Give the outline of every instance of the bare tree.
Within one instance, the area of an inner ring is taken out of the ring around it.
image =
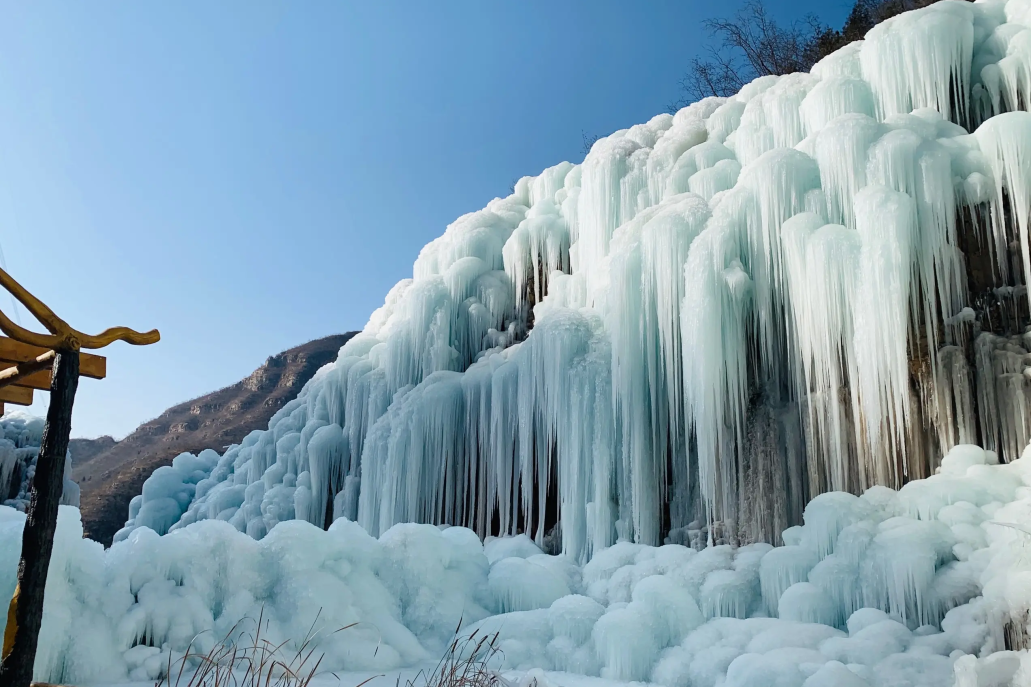
[[[761,0],[750,0],[731,17],[705,20],[704,25],[713,41],[708,47],[706,57],[692,59],[689,71],[680,84],[689,102],[710,96],[728,96],[735,93],[748,82],[760,76],[787,74],[810,69],[818,58],[816,47],[820,37],[831,31],[811,15],[786,27],[779,24],[771,17]]]
[[[749,0],[733,17],[705,20],[704,25],[712,40],[703,57],[693,59],[680,85],[685,97],[671,104],[670,111],[674,112],[682,106],[708,96],[731,96],[756,77],[768,75],[780,75],[809,70],[820,59],[849,43],[863,38],[868,30],[879,23],[900,13],[932,4],[938,0],[857,0],[841,30],[829,29],[811,15],[786,27],[779,24],[772,18],[761,0]]]

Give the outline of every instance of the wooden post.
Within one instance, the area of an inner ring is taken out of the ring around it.
[[[47,330],[49,334],[33,332],[14,322],[0,310],[0,330],[11,339],[0,338],[0,360],[10,360],[19,363],[15,368],[5,371],[0,380],[0,400],[15,403],[31,400],[33,384],[43,384],[35,378],[39,366],[46,366],[51,349],[54,355],[50,381],[50,401],[30,497],[23,535],[16,601],[12,600],[13,613],[16,623],[5,632],[5,640],[13,632],[12,651],[0,664],[0,687],[30,687],[42,617],[45,588],[53,546],[59,502],[63,488],[65,461],[70,434],[72,409],[82,362],[82,373],[87,376],[104,376],[104,358],[79,353],[80,349],[101,349],[116,341],[124,341],[133,345],[149,345],[161,340],[157,330],[141,333],[126,327],[111,327],[96,335],[89,335],[74,329],[16,281],[4,270],[0,268],[0,286],[12,294]]]
[[[63,488],[65,462],[70,435],[73,404],[79,377],[79,351],[58,349],[53,365],[49,407],[30,495],[22,542],[22,551],[18,571],[19,596],[15,615],[17,624],[12,653],[0,665],[0,687],[30,687],[42,617],[45,586],[53,547],[59,504]]]

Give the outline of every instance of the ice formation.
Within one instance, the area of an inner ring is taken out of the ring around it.
[[[132,506],[120,539],[144,524],[161,534],[204,519],[222,519],[258,539],[283,520],[302,519],[324,528],[344,516],[376,535],[407,521],[469,526],[482,536],[526,532],[541,546],[547,536],[581,563],[614,542],[776,542],[780,531],[799,522],[804,504],[827,490],[860,491],[929,476],[952,445],[977,442],[1011,462],[1031,439],[1031,340],[1027,290],[1031,194],[1031,53],[1031,11],[1025,0],[968,3],[948,0],[889,20],[803,74],[760,78],[729,99],[710,98],[598,140],[581,165],[563,163],[517,182],[513,193],[455,221],[420,253],[412,277],[396,285],[360,335],[262,430],[224,453],[182,457],[154,475]]]
[[[150,679],[162,657],[202,629],[222,629],[266,603],[282,636],[293,637],[319,606],[331,605],[325,623],[367,622],[354,640],[327,647],[329,666],[378,668],[416,662],[447,641],[458,614],[501,632],[509,664],[677,686],[945,684],[1025,684],[1031,675],[1028,647],[1028,460],[1017,460],[1031,440],[1031,240],[1031,1],[943,2],[891,19],[802,74],[759,78],[729,99],[710,98],[598,140],[581,165],[563,163],[517,182],[513,193],[457,220],[429,245],[365,327],[268,425],[223,453],[184,454],[149,478],[109,552],[87,542],[70,543],[67,609],[39,674],[53,680]],[[99,630],[80,640],[73,627],[86,620]]]
[[[677,544],[654,547],[623,541],[596,553],[584,566],[568,555],[547,555],[526,534],[482,541],[470,528],[398,523],[377,538],[343,517],[325,531],[301,519],[280,523],[259,541],[220,520],[201,521],[161,536],[144,526],[108,549],[83,537],[76,509],[62,508],[47,593],[35,678],[65,685],[154,681],[192,645],[201,652],[235,627],[240,635],[253,630],[247,619],[265,618],[267,639],[293,651],[314,626],[324,671],[388,671],[433,663],[462,620],[464,631],[498,632],[500,670],[560,671],[621,682],[647,681],[668,687],[936,687],[1021,687],[1031,675],[1031,653],[1009,650],[1025,630],[1031,590],[1031,445],[1020,460],[1001,465],[993,452],[961,444],[944,457],[939,474],[893,489],[877,486],[858,496],[836,491],[818,496],[805,508],[804,523],[783,532],[784,545],[711,546],[700,550]],[[13,590],[24,514],[0,506],[0,596]]]
[[[44,425],[43,419],[21,411],[9,411],[0,418],[0,503],[24,512],[28,505],[29,493],[41,442]],[[61,505],[79,506],[79,487],[71,478],[71,453],[65,459],[63,491]]]

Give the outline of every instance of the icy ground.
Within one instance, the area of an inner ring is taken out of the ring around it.
[[[783,532],[785,545],[712,546],[699,551],[679,545],[652,547],[620,541],[581,567],[568,555],[547,556],[525,535],[481,542],[470,529],[399,523],[377,539],[353,522],[340,518],[326,532],[304,521],[281,522],[259,542],[223,521],[202,521],[160,537],[144,527],[108,550],[83,537],[75,508],[62,507],[36,672],[36,679],[78,684],[152,680],[193,641],[201,652],[243,618],[265,616],[270,640],[300,642],[314,622],[323,632],[319,646],[325,671],[387,672],[434,662],[459,626],[500,634],[499,669],[522,671],[538,669],[624,682],[648,681],[672,687],[892,687],[957,685],[1026,685],[1031,677],[1031,656],[1003,652],[1006,623],[1031,609],[1031,535],[1019,528],[1031,525],[1031,448],[1013,464],[997,465],[993,454],[972,446],[958,446],[945,457],[941,473],[894,490],[876,486],[860,497],[838,492],[820,495],[807,506],[804,525]],[[23,514],[0,507],[0,595],[13,592]],[[359,623],[334,635],[331,630]]]

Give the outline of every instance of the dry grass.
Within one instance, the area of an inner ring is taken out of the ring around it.
[[[320,667],[323,655],[316,655],[317,616],[299,649],[291,653],[284,649],[286,642],[275,644],[267,638],[268,623],[262,612],[251,633],[242,627],[253,620],[249,618],[242,619],[206,653],[194,651],[192,643],[183,657],[174,661],[169,657],[165,678],[155,682],[155,687],[308,687]],[[400,676],[395,687],[509,687],[508,683],[489,664],[501,653],[498,643],[498,632],[490,635],[475,631],[464,637],[458,635],[460,624],[455,637],[431,672],[421,671],[402,685]],[[355,687],[362,687],[379,675],[367,679]],[[349,625],[334,631],[339,632],[354,626]]]
[[[165,677],[155,683],[155,687],[307,687],[315,675],[323,659],[323,654],[315,655],[316,647],[315,640],[319,633],[315,629],[317,616],[300,647],[294,652],[285,651],[286,642],[275,644],[267,638],[268,624],[262,612],[252,632],[243,628],[253,619],[245,618],[236,623],[224,637],[205,653],[195,652],[191,643],[183,657],[173,662],[170,654]],[[333,632],[339,632],[354,626],[350,625]]]
[[[460,622],[456,632],[456,637],[449,646],[433,671],[428,674],[421,671],[412,679],[406,681],[403,687],[508,687],[508,683],[490,666],[490,662],[501,653],[498,643],[498,634],[480,634],[478,629],[464,637],[458,636],[461,626]],[[401,687],[399,677],[396,686]]]

